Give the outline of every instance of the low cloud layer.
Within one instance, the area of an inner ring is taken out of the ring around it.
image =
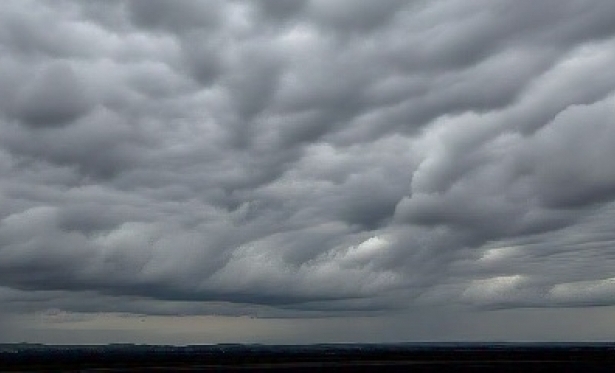
[[[9,1],[0,4],[0,312],[6,315],[53,310],[80,313],[111,312],[145,315],[247,315],[276,318],[386,315],[426,307],[456,306],[485,309],[615,306],[614,256],[615,150],[615,5],[603,0],[527,1],[442,0],[438,1],[160,1]]]

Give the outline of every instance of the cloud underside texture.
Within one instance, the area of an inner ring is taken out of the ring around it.
[[[591,0],[451,0],[429,1],[365,0],[145,1],[45,1],[11,0],[0,3],[0,306],[6,312],[55,308],[86,312],[106,311],[152,314],[246,314],[291,317],[311,315],[369,314],[442,303],[492,308],[615,305],[614,247],[615,191],[615,2]]]

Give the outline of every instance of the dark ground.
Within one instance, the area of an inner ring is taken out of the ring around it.
[[[363,345],[346,344],[297,346],[232,345],[197,346],[175,347],[171,346],[121,345],[93,346],[52,346],[24,344],[0,345],[0,371],[59,372],[127,372],[174,371],[227,371],[354,372],[358,371],[421,372],[528,372],[615,372],[615,344],[413,344]]]

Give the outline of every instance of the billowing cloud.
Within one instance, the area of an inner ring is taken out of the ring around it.
[[[86,114],[90,110],[93,104],[84,85],[75,74],[69,65],[58,63],[45,67],[34,76],[32,80],[19,91],[16,105],[18,118],[28,125],[35,127],[57,126],[67,124]]]
[[[0,322],[23,312],[45,316],[42,324],[95,323],[84,314],[208,317],[212,315],[299,319],[373,316],[395,321],[402,315],[463,315],[499,310],[520,318],[523,310],[614,306],[612,228],[615,199],[615,73],[615,5],[603,0],[521,1],[450,0],[432,1],[161,1],[13,1],[0,4],[0,275]]]

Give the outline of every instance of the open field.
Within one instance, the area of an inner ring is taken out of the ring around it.
[[[392,345],[327,345],[293,346],[228,345],[175,347],[171,346],[118,345],[100,346],[52,346],[34,345],[4,347],[0,353],[0,365],[3,371],[58,371],[91,372],[164,371],[289,371],[295,372],[322,371],[362,371],[423,372],[462,371],[533,372],[554,371],[611,372],[615,370],[615,346],[607,344],[577,345],[520,345],[456,344],[436,345],[396,344]]]

